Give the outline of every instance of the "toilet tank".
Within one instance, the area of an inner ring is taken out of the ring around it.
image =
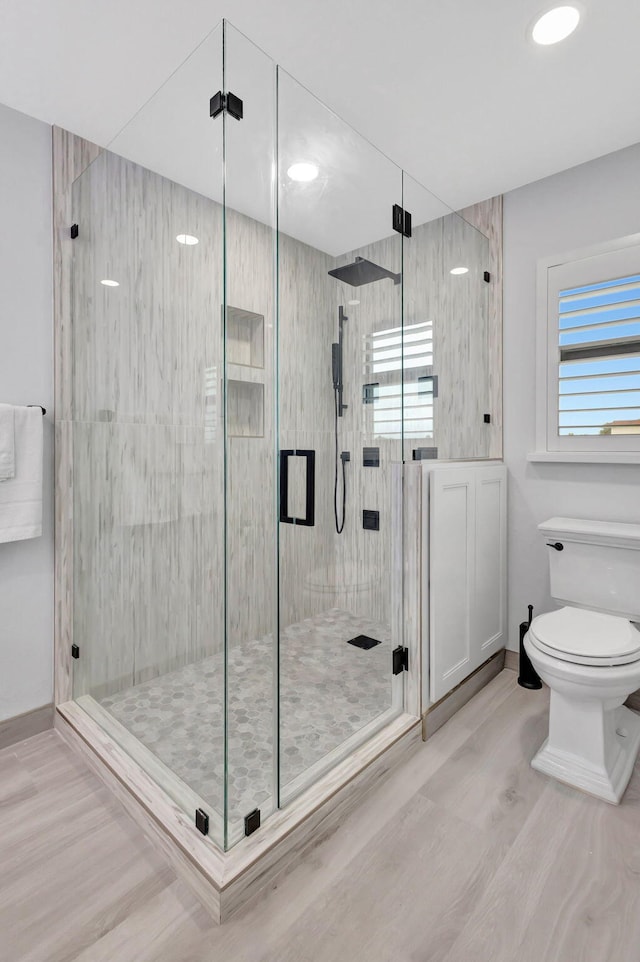
[[[541,523],[538,527],[545,539],[549,558],[551,595],[559,603],[613,614],[635,621],[640,621],[640,524],[593,521],[556,517]]]

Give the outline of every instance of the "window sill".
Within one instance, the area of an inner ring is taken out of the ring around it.
[[[640,465],[640,451],[634,452],[586,452],[570,451],[564,452],[552,451],[531,452],[526,457],[529,462],[579,463],[602,464],[623,464]]]

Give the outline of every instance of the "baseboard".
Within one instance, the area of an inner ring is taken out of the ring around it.
[[[431,706],[423,716],[422,738],[426,741],[490,681],[500,673],[505,666],[505,649],[495,654],[448,694],[438,702]]]
[[[505,651],[505,659],[504,668],[515,671],[519,671],[519,656],[518,652],[507,649]]]
[[[52,703],[0,722],[0,750],[38,734],[53,728],[54,721],[54,708]]]

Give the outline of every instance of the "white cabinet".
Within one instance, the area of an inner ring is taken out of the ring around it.
[[[503,463],[482,463],[423,465],[423,573],[428,571],[428,580],[423,576],[423,671],[428,667],[424,677],[423,708],[439,700],[506,644],[506,470]]]

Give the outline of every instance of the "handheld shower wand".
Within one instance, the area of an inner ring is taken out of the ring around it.
[[[333,386],[334,392],[337,392],[337,397],[338,417],[342,417],[344,411],[348,408],[343,402],[343,346],[344,324],[348,319],[344,312],[343,306],[339,306],[339,319],[338,342],[332,344],[332,364]]]
[[[339,306],[339,323],[338,342],[332,343],[332,370],[335,416],[335,461],[334,484],[334,514],[336,531],[339,535],[344,528],[346,513],[346,462],[350,460],[349,452],[344,451],[339,455],[338,419],[348,407],[343,401],[343,333],[344,324],[348,319],[344,312],[344,307]],[[342,503],[340,512],[338,505],[338,488],[339,460],[342,464]]]

